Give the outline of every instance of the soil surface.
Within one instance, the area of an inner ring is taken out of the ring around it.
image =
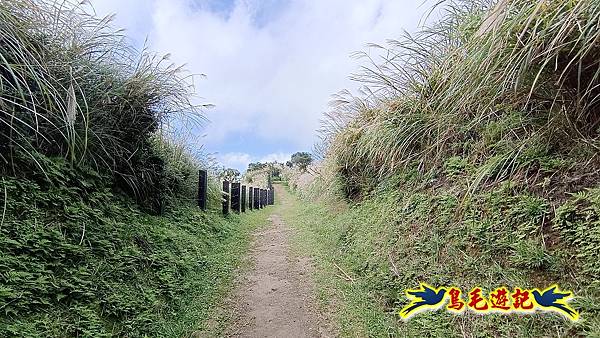
[[[236,311],[234,322],[225,334],[230,337],[331,337],[325,333],[314,297],[314,286],[311,280],[311,264],[309,258],[297,257],[290,252],[289,245],[290,230],[278,215],[274,214],[269,217],[271,224],[268,228],[256,233],[253,247],[249,254],[254,262],[253,268],[239,281],[239,285],[232,296],[234,307],[232,311]]]

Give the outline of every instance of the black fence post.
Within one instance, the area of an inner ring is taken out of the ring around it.
[[[241,212],[244,213],[246,212],[246,187],[247,186],[243,185],[241,187],[241,202],[240,200],[241,208]]]
[[[253,202],[253,198],[254,192],[253,194],[254,188],[252,187],[248,187],[248,202],[249,210],[253,210],[254,206]]]
[[[239,183],[232,183],[231,186],[231,208],[234,212],[239,213],[241,212],[240,198],[241,196],[241,184]]]
[[[264,208],[265,204],[264,206],[264,189],[261,189],[260,192],[260,200],[261,208]]]
[[[228,215],[229,214],[229,210],[230,204],[229,206],[230,194],[230,184],[228,181],[224,181],[223,184],[223,206],[222,204],[223,209],[223,213],[224,215]]]
[[[206,211],[207,207],[207,198],[208,182],[207,171],[205,170],[199,170],[199,176],[198,197],[198,205],[201,210]]]
[[[256,188],[255,193],[257,194],[255,195],[256,201],[257,209],[262,209],[260,197],[260,188]]]
[[[262,189],[258,188],[257,190],[258,200],[258,208],[261,209],[263,208],[262,203]]]
[[[260,203],[259,188],[254,187],[254,209],[260,209]]]

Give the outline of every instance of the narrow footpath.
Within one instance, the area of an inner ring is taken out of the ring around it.
[[[284,203],[293,203],[293,199],[283,187],[277,185],[276,190],[279,206],[274,207],[274,212],[269,218],[271,225],[255,233],[254,243],[249,254],[253,263],[252,269],[239,279],[238,285],[231,298],[233,301],[234,321],[225,334],[229,337],[299,337],[331,337],[324,328],[323,321],[316,305],[314,284],[311,278],[311,264],[308,258],[295,256],[290,250],[289,241],[291,230],[277,213],[281,211]]]

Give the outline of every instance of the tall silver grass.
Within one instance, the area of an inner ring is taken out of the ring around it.
[[[167,57],[159,57],[145,50],[138,51],[132,47],[121,31],[111,28],[112,17],[100,18],[93,17],[91,6],[73,1],[31,0],[2,0],[0,4],[0,141],[0,159],[9,167],[16,151],[27,154],[35,161],[37,153],[52,156],[62,156],[72,163],[93,165],[121,177],[135,187],[136,168],[130,161],[146,147],[150,138],[172,138],[174,132],[187,121],[196,124],[204,121],[200,106],[191,102],[194,92],[192,76],[170,62]],[[40,169],[44,170],[43,164],[38,163]]]
[[[593,0],[564,1],[530,0],[487,1],[471,0],[467,1],[444,1],[439,5],[444,14],[440,21],[414,35],[405,35],[402,39],[389,41],[386,46],[370,45],[383,51],[376,60],[365,53],[357,55],[367,60],[362,72],[352,77],[366,87],[362,95],[337,97],[331,110],[326,115],[321,134],[329,156],[335,157],[340,170],[362,182],[379,180],[392,175],[408,164],[417,164],[423,169],[434,167],[451,154],[472,156],[473,161],[484,163],[476,184],[493,177],[507,177],[519,167],[519,158],[532,142],[547,142],[549,148],[557,147],[566,152],[581,142],[598,148],[599,108],[600,2]],[[515,142],[511,150],[497,154],[490,146],[465,152],[456,146],[482,134],[482,128],[489,122],[501,119],[516,112],[523,118],[504,132]]]

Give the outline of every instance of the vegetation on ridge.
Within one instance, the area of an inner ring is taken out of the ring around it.
[[[322,126],[323,143],[317,147],[324,158],[311,187],[300,192],[305,196],[321,196],[333,194],[350,203],[350,209],[335,214],[308,206],[301,227],[325,262],[339,264],[359,282],[352,288],[339,287],[347,301],[346,330],[358,329],[366,335],[415,335],[424,327],[431,328],[431,335],[476,332],[478,336],[593,336],[600,333],[600,266],[597,261],[600,250],[600,211],[598,183],[600,164],[597,154],[600,144],[600,58],[600,3],[592,0],[560,1],[526,0],[478,1],[446,1],[435,10],[443,14],[439,21],[417,34],[389,42],[383,53],[380,60],[369,58],[370,62],[353,78],[365,85],[358,97],[344,91],[338,95]],[[499,286],[544,288],[556,282],[576,293],[575,305],[582,315],[578,323],[571,323],[558,316],[537,314],[529,316],[463,316],[459,318],[441,312],[419,315],[407,323],[398,320],[396,313],[406,302],[403,290],[417,286],[420,280],[435,285],[456,285],[466,290],[478,285],[489,291]],[[352,303],[352,295],[367,294],[375,306]]]
[[[110,18],[98,19],[89,14],[89,6],[70,1],[0,0],[0,337],[63,337],[142,336],[181,337],[199,327],[230,281],[232,271],[249,240],[249,231],[255,222],[239,227],[239,217],[220,215],[220,189],[216,183],[216,174],[209,160],[201,154],[194,154],[180,141],[186,130],[178,127],[203,122],[202,108],[192,103],[191,77],[164,58],[132,48],[122,33],[111,28]],[[204,214],[195,207],[200,166],[210,170],[209,210]]]
[[[110,18],[98,19],[86,13],[87,7],[70,2],[10,0],[0,4],[0,91],[2,99],[0,105],[0,169],[3,174],[19,175],[23,167],[44,172],[48,169],[36,154],[52,157],[61,157],[74,166],[86,166],[114,180],[116,186],[156,211],[160,211],[161,192],[172,187],[183,189],[191,167],[198,159],[190,162],[188,153],[182,154],[181,146],[173,142],[181,131],[176,120],[200,123],[204,119],[199,110],[190,100],[192,96],[191,78],[164,57],[158,57],[146,51],[139,52],[129,45],[125,37],[110,27]]]

